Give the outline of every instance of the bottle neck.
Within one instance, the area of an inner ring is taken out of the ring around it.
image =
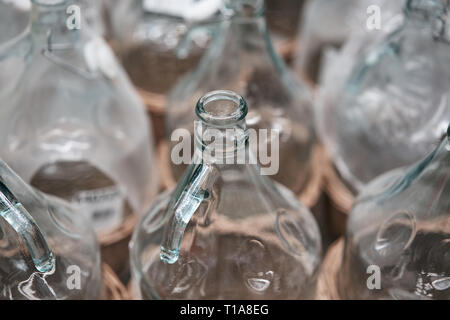
[[[204,96],[198,103],[196,107],[196,112],[199,119],[194,123],[195,155],[197,163],[226,164],[245,164],[248,156],[248,148],[249,134],[245,120],[248,111],[246,102],[239,96],[232,92],[226,91],[216,91]]]
[[[65,45],[71,42],[74,35],[77,34],[78,29],[75,20],[80,18],[75,11],[68,11],[69,6],[72,4],[72,0],[32,0],[31,19],[30,25],[32,34],[36,37],[46,39],[50,44],[57,45]]]
[[[234,126],[224,127],[218,127],[202,121],[195,121],[195,156],[194,163],[206,163],[218,165],[249,164],[249,132],[246,126],[245,121],[241,121]]]
[[[253,16],[251,17],[235,17],[228,21],[229,25],[229,34],[232,38],[233,41],[238,42],[242,45],[244,49],[249,48],[254,48],[256,47],[260,50],[264,50],[268,47],[268,43],[270,43],[270,39],[268,35],[268,30],[265,18],[262,16]]]

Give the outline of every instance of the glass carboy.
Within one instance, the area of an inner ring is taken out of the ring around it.
[[[338,49],[356,34],[366,37],[370,37],[377,36],[390,19],[401,11],[402,0],[310,0],[306,2],[297,42],[297,56],[295,60],[295,69],[301,74],[316,82],[320,79],[322,66],[325,60],[330,53]]]
[[[249,137],[245,119],[248,106],[242,97],[230,91],[213,91],[202,97],[196,105],[196,116],[195,149],[193,160],[175,190],[170,194],[163,194],[154,203],[135,231],[130,246],[130,253],[135,286],[139,296],[145,299],[293,299],[314,297],[317,269],[321,259],[321,247],[320,234],[315,220],[309,210],[297,201],[292,192],[263,175],[249,148]]]
[[[117,1],[110,9],[112,36],[124,66],[136,86],[140,89],[156,94],[164,95],[169,92],[180,77],[188,71],[194,69],[203,53],[209,38],[207,32],[199,32],[192,39],[189,53],[183,57],[177,56],[177,49],[180,45],[188,28],[189,21],[198,21],[215,14],[218,9],[217,3],[221,0],[167,0],[163,1],[153,0],[132,0],[130,1]]]
[[[318,126],[321,137],[332,155],[340,173],[353,189],[358,190],[372,179],[386,171],[418,161],[425,154],[431,151],[433,145],[444,133],[450,118],[449,90],[450,84],[450,50],[446,18],[449,13],[448,1],[440,0],[408,0],[405,9],[405,19],[403,24],[390,34],[377,46],[364,55],[351,71],[339,96],[325,97],[318,111]]]
[[[99,247],[93,229],[89,227],[85,217],[81,214],[77,214],[68,204],[56,198],[46,196],[30,187],[13,172],[4,162],[0,160],[0,300],[77,299],[96,299],[100,296],[101,273]]]
[[[178,128],[188,128],[192,133],[195,116],[191,106],[206,92],[219,88],[232,90],[244,96],[252,106],[247,117],[248,128],[272,130],[278,132],[277,147],[280,157],[279,171],[273,178],[296,193],[302,192],[310,175],[312,150],[315,140],[312,119],[311,94],[307,86],[298,82],[275,52],[269,37],[265,20],[263,15],[264,7],[264,0],[224,0],[221,22],[211,27],[213,39],[209,49],[200,62],[198,68],[180,81],[168,97],[167,137],[173,147],[178,142],[171,136]],[[173,171],[176,181],[181,176],[186,166],[172,164]],[[274,149],[273,136],[268,138],[268,149]],[[258,155],[259,151],[256,145],[251,145]]]
[[[153,143],[143,106],[124,72],[116,61],[109,47],[83,23],[79,24],[77,15],[66,13],[72,2],[67,0],[33,0],[30,29],[0,54],[0,66],[13,67],[18,74],[0,94],[0,136],[1,156],[24,180],[44,192],[55,195],[75,203],[89,216],[98,232],[108,232],[118,226],[127,214],[140,213],[150,202],[157,189],[156,169],[153,160]]]
[[[342,298],[351,299],[450,299],[450,126],[441,144],[425,159],[406,169],[396,169],[384,174],[365,187],[358,198],[349,218],[343,260],[338,277],[339,292]]]

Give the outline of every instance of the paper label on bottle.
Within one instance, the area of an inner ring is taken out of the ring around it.
[[[124,199],[120,190],[116,187],[111,187],[107,188],[103,188],[78,192],[73,199],[73,202],[77,204],[80,209],[90,218],[96,231],[103,231],[117,227],[122,222],[124,214]]]
[[[203,20],[208,18],[218,12],[221,6],[221,0],[167,0],[163,1],[159,0],[143,0],[143,7],[146,11],[155,13],[168,15],[182,18],[189,21],[192,20]]]

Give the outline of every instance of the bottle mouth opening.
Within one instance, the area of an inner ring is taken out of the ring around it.
[[[243,97],[231,91],[223,90],[209,92],[198,101],[196,108],[196,113],[200,120],[212,125],[219,126],[229,126],[237,123],[246,117],[248,110],[247,104]]]

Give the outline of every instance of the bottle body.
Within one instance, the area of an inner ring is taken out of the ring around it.
[[[238,95],[230,91],[216,91],[203,96],[197,105],[197,114],[205,127],[203,132],[196,127],[196,149],[193,160],[175,190],[158,198],[135,230],[130,246],[133,276],[140,297],[151,299],[289,299],[312,298],[315,293],[317,269],[320,262],[321,243],[319,230],[313,217],[307,208],[300,204],[288,189],[279,185],[275,186],[267,176],[262,176],[257,163],[251,161],[252,157],[248,144],[248,132],[244,120],[247,110],[246,102]],[[223,146],[219,137],[212,142],[204,138],[215,132],[226,140]],[[242,150],[247,161],[235,162]],[[217,151],[206,157],[212,149]],[[233,111],[233,104],[239,109]]]
[[[376,47],[362,57],[352,70],[339,97],[325,98],[318,118],[320,131],[325,144],[335,158],[335,163],[340,173],[354,190],[359,190],[373,178],[389,170],[413,163],[432,150],[434,142],[441,137],[447,126],[450,115],[450,108],[445,98],[448,93],[448,68],[444,67],[448,62],[448,44],[443,40],[433,36],[432,23],[409,18],[405,23],[390,34]]]
[[[421,162],[407,169],[397,169],[385,174],[371,182],[363,191],[357,200],[349,219],[342,265],[338,277],[338,287],[341,297],[347,299],[450,299],[449,240],[449,210],[450,201],[448,195],[450,185],[448,180],[449,162],[449,144],[447,136],[440,146]],[[370,280],[369,275],[377,277]]]
[[[314,243],[319,240],[313,235],[318,230],[312,217],[305,218],[302,214],[307,211],[305,207],[273,210],[269,211],[265,207],[255,208],[254,203],[270,195],[259,190],[261,198],[255,198],[255,190],[243,179],[233,179],[232,185],[229,181],[220,182],[224,187],[219,194],[203,200],[198,213],[199,217],[191,221],[184,235],[180,257],[176,263],[169,265],[160,260],[161,243],[163,242],[165,223],[158,229],[153,228],[163,215],[170,198],[168,194],[154,205],[132,240],[132,258],[133,276],[138,287],[137,296],[143,299],[229,299],[236,300],[263,299],[314,299],[316,291],[316,255],[319,250]],[[291,193],[279,185],[280,192]],[[311,226],[314,227],[307,233],[302,233]],[[152,235],[147,234],[151,229]]]
[[[65,25],[65,5],[55,11],[41,12],[41,8],[35,8],[37,21],[33,21],[31,31],[15,46],[20,48],[20,61],[15,53],[1,62],[6,64],[12,60],[19,66],[20,75],[14,89],[4,91],[0,96],[4,107],[1,112],[3,134],[1,139],[2,155],[24,179],[40,189],[68,200],[84,208],[88,215],[93,216],[100,211],[111,217],[97,222],[99,231],[110,231],[124,219],[124,207],[128,204],[139,215],[157,191],[157,181],[153,157],[153,143],[144,109],[128,79],[115,60],[109,48],[101,39],[79,30],[68,30]],[[51,25],[40,22],[41,15],[55,19]],[[96,176],[104,180],[98,185],[91,185]],[[77,175],[73,174],[72,170],[78,170]]]
[[[180,58],[177,54],[177,50],[187,30],[188,21],[184,19],[183,14],[187,14],[188,9],[195,14],[195,10],[190,10],[195,4],[186,1],[178,3],[177,7],[173,3],[159,4],[143,1],[118,2],[111,11],[111,16],[113,35],[113,39],[116,43],[123,64],[133,82],[139,89],[149,92],[163,95],[167,94],[182,75],[196,67],[208,41],[208,37],[205,33],[197,35],[192,42],[191,50],[186,57]],[[203,1],[206,6],[208,1]],[[163,10],[168,10],[169,15]]]

